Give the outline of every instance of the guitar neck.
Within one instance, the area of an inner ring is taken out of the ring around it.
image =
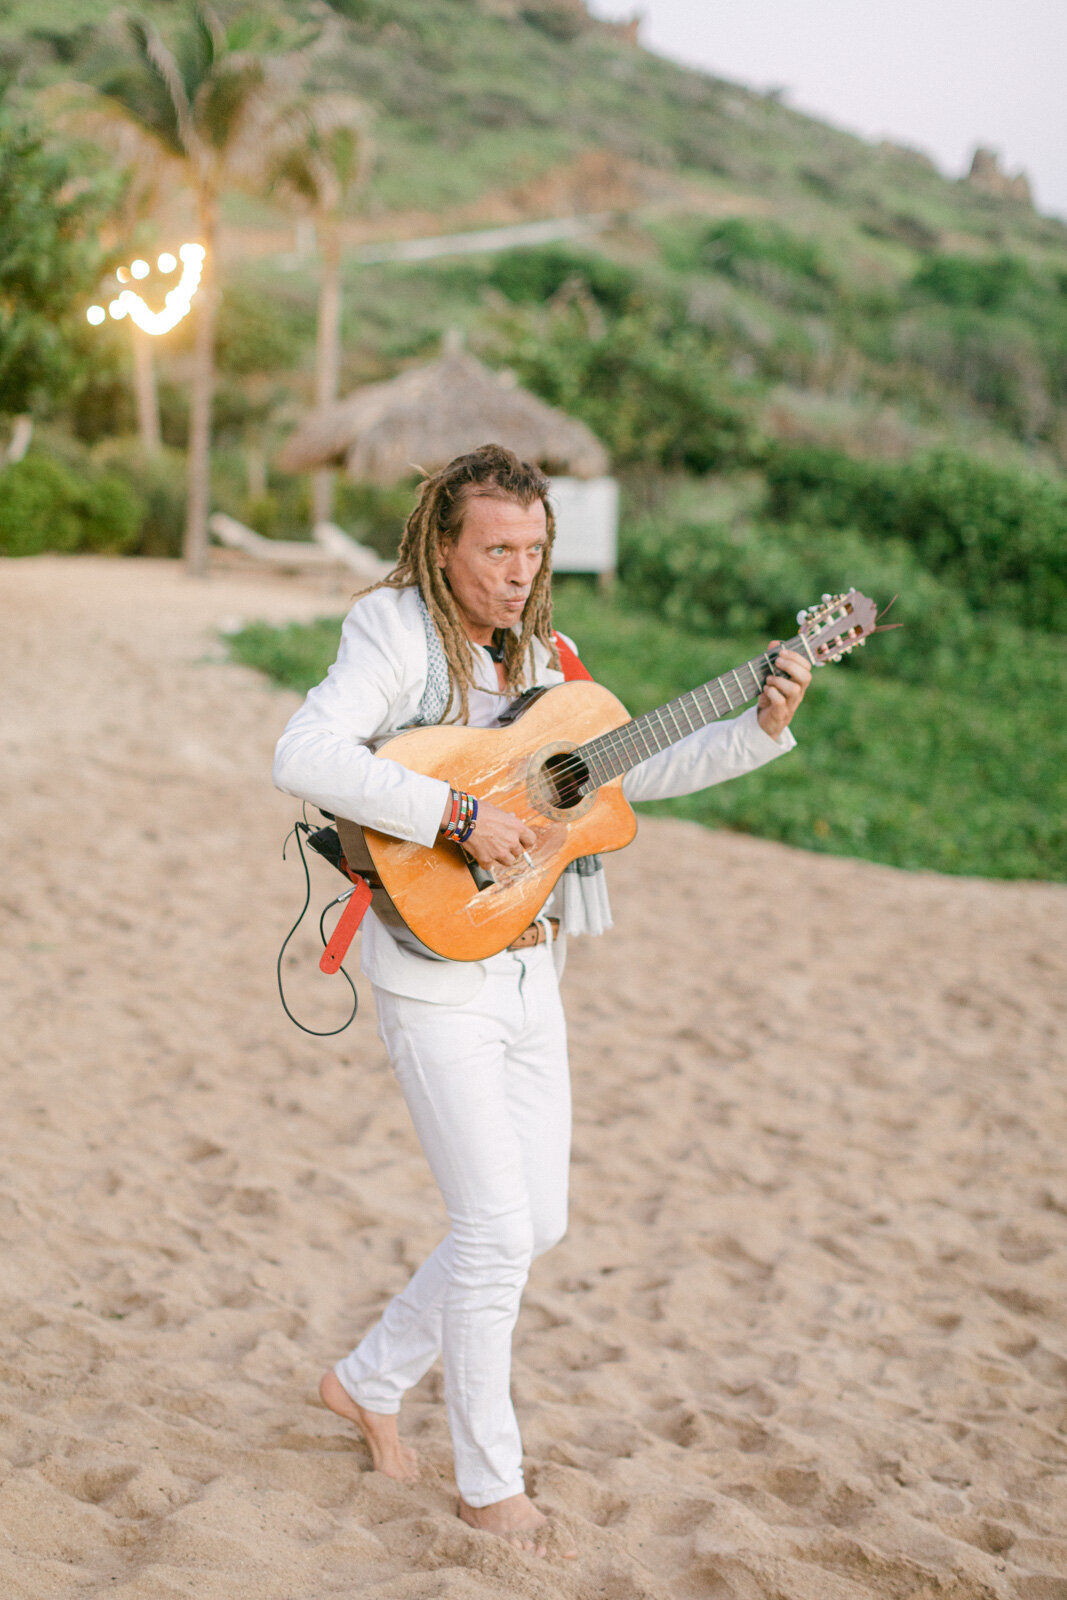
[[[585,763],[590,780],[582,785],[584,791],[601,786],[681,740],[698,729],[744,708],[758,697],[773,671],[779,648],[788,648],[809,656],[803,639],[799,635],[785,643],[629,722],[580,746],[574,753]]]

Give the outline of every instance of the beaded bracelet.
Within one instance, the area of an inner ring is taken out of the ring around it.
[[[451,808],[449,817],[441,826],[439,831],[447,838],[453,839],[460,824],[461,811],[463,805],[464,795],[459,791],[451,788]]]
[[[472,833],[476,824],[478,815],[478,801],[476,797],[468,796],[470,807],[468,818],[465,829],[457,837],[457,841],[461,844],[465,844]]]
[[[452,807],[448,822],[442,825],[440,831],[446,839],[462,844],[468,840],[474,828],[478,813],[478,802],[476,798],[461,791],[452,790]]]

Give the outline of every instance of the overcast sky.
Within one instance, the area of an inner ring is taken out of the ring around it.
[[[950,177],[966,171],[976,143],[997,148],[1008,171],[1026,170],[1041,210],[1067,215],[1067,0],[841,0],[589,0],[590,11],[609,18],[642,14],[641,42],[659,53],[759,89],[783,87],[789,104],[870,138],[886,137],[924,149]]]

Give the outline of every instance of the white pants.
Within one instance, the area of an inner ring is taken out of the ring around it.
[[[565,1026],[551,948],[543,946],[489,960],[484,987],[473,1000],[455,1007],[400,996],[375,988],[379,1029],[453,1226],[356,1349],[334,1368],[349,1396],[369,1411],[395,1414],[405,1393],[443,1352],[446,1402],[460,1493],[475,1508],[523,1492],[522,1445],[510,1395],[511,1338],[531,1260],[557,1242],[565,1232],[570,1136],[570,1098]]]

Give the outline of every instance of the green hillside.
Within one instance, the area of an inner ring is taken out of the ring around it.
[[[763,95],[667,63],[588,18],[577,0],[336,0],[335,5],[256,7],[282,44],[320,32],[311,58],[314,83],[359,94],[374,111],[376,159],[369,183],[352,210],[350,255],[364,239],[439,232],[539,216],[610,212],[617,220],[583,252],[618,264],[609,290],[604,271],[592,300],[642,298],[719,365],[723,392],[738,392],[765,432],[895,456],[937,441],[1032,459],[1056,471],[1067,454],[1063,407],[1067,373],[1067,225],[943,175],[918,152],[864,143]],[[433,349],[447,321],[465,326],[475,347],[500,361],[546,331],[532,308],[575,280],[572,246],[522,282],[501,257],[465,258],[417,268],[349,266],[346,301],[345,382],[378,375]],[[309,396],[315,291],[314,261],[292,268],[290,216],[264,198],[229,197],[221,414],[224,442]],[[111,0],[8,0],[0,9],[0,50],[24,91],[59,80],[93,79],[117,34]],[[125,347],[118,340],[75,424],[81,435],[130,425],[121,377]],[[520,362],[527,380],[559,395],[543,358]],[[139,9],[173,31],[176,6],[156,0]],[[173,395],[167,429],[179,444],[181,396]],[[548,345],[573,336],[549,316]],[[260,253],[274,229],[278,249]]]
[[[1067,610],[1067,227],[988,183],[948,180],[919,152],[863,142],[762,94],[666,63],[567,0],[341,0],[255,8],[262,41],[275,50],[309,43],[310,78],[319,91],[357,93],[374,113],[375,165],[344,223],[343,388],[436,354],[445,329],[460,327],[473,351],[589,423],[607,443],[624,488],[620,587],[611,608],[570,584],[561,603],[596,668],[637,710],[689,685],[700,663],[739,660],[823,589],[852,583],[887,601],[905,626],[821,684],[807,748],[780,783],[768,777],[679,806],[687,815],[899,864],[1015,876],[1067,877],[1062,734],[1042,709],[1067,686],[1062,642]],[[157,351],[166,452],[147,462],[136,446],[126,330],[109,324],[88,339],[82,326],[68,386],[39,407],[34,447],[0,494],[0,549],[27,552],[62,535],[65,545],[176,554],[181,528],[190,338],[185,324]],[[308,522],[307,481],[275,470],[276,449],[312,394],[318,259],[277,197],[233,192],[225,198],[213,502],[270,535],[298,537]],[[109,0],[2,0],[0,46],[17,105],[35,115],[50,84],[97,80],[120,38]],[[362,264],[369,244],[560,216],[595,219],[583,240],[407,264]],[[394,547],[408,492],[342,485],[337,518],[386,553]],[[139,226],[131,246],[172,245],[187,223],[179,195]],[[255,635],[250,656],[284,676],[308,641]],[[140,8],[173,37],[181,8],[159,0]]]

